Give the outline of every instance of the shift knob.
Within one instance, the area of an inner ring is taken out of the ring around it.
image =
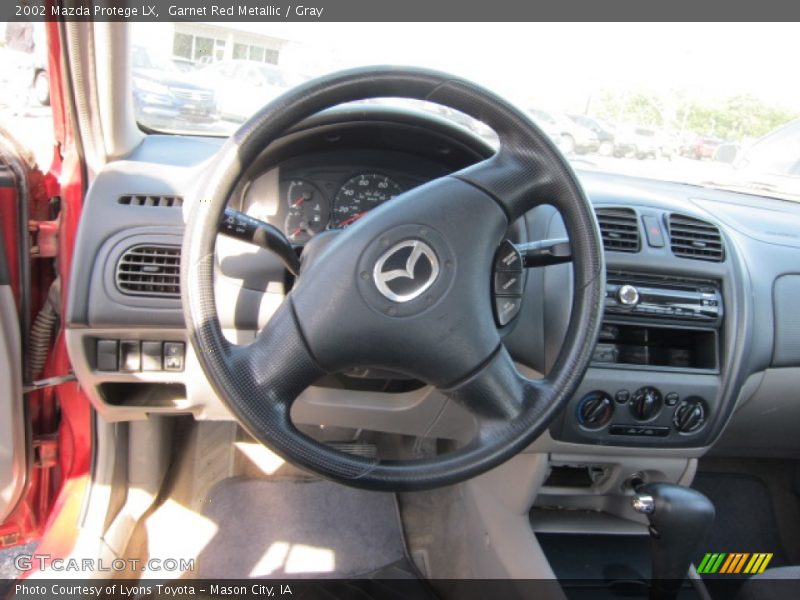
[[[687,574],[694,553],[707,534],[713,522],[715,511],[714,506],[708,498],[698,491],[682,486],[664,483],[652,483],[638,487],[632,503],[634,510],[647,516],[650,526],[650,542],[652,566],[650,600],[671,600],[676,597],[680,587]]]

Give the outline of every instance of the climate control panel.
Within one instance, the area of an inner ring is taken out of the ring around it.
[[[718,393],[718,378],[706,375],[684,376],[681,381],[666,373],[628,372],[624,379],[617,373],[602,369],[590,369],[578,392],[570,402],[569,407],[550,430],[554,438],[572,442],[592,442],[610,445],[637,446],[700,446],[714,413],[713,409]]]
[[[677,392],[672,391],[665,394],[653,386],[643,386],[631,393],[628,389],[618,389],[613,396],[605,390],[593,390],[581,397],[577,404],[575,415],[578,425],[585,430],[596,431],[608,427],[609,434],[613,436],[656,437],[666,437],[673,431],[680,434],[694,433],[702,428],[706,420],[706,401],[696,395],[682,400]],[[662,413],[668,413],[671,423],[663,424]]]

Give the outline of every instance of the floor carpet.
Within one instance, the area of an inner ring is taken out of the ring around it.
[[[198,576],[212,578],[304,578],[308,577],[347,578],[367,575],[406,558],[403,539],[394,494],[362,491],[325,481],[269,481],[233,478],[224,480],[212,490],[202,508],[203,515],[216,525],[216,533],[198,557]]]

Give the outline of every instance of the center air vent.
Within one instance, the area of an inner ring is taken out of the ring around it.
[[[719,262],[724,259],[723,245],[719,228],[709,223],[694,218],[672,213],[669,217],[669,231],[673,255],[691,259]]]
[[[118,197],[118,203],[124,205],[135,206],[158,207],[181,207],[184,199],[180,196],[170,195],[139,195],[129,194]]]
[[[640,248],[640,234],[636,214],[632,209],[622,208],[599,208],[595,211],[601,232],[604,248],[608,250],[623,252],[638,252]]]
[[[180,298],[180,247],[169,245],[137,245],[126,250],[119,259],[116,270],[116,285],[122,294],[166,298]]]

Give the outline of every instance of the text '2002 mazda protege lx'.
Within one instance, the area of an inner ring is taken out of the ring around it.
[[[13,21],[4,24],[0,243],[0,524],[3,588],[16,597],[588,598],[749,599],[798,597],[800,566],[800,317],[800,90],[791,72],[769,69],[795,57],[796,25],[449,23],[310,23],[319,16],[241,22],[169,21],[156,19]]]

